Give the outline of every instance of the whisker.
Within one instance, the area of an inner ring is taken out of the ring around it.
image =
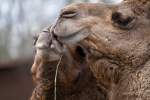
[[[57,81],[58,69],[60,65],[62,58],[63,55],[61,55],[57,65],[56,68],[55,76],[54,83],[54,100],[57,100]]]

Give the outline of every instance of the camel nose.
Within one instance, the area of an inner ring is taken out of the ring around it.
[[[52,36],[53,39],[57,40],[58,38],[58,37],[55,31],[55,24],[50,27],[50,32]]]
[[[58,40],[58,35],[54,33],[56,32],[52,31],[52,37],[56,40]]]

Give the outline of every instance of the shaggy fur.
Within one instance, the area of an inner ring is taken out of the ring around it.
[[[83,48],[78,45],[74,46],[68,46],[65,48],[65,52],[63,52],[63,56],[58,70],[57,87],[57,100],[105,100],[105,93],[101,91],[99,87],[95,84],[97,84],[96,79],[93,75],[88,65],[87,64],[85,50],[84,52]],[[47,48],[48,44],[49,44],[47,40],[44,35],[48,35],[48,33],[44,32],[43,34],[43,31],[40,35],[36,44],[36,49],[37,51],[32,69],[33,78],[36,84],[36,86],[33,92],[32,96],[30,100],[49,100],[54,99],[54,82],[55,72],[58,61],[59,58],[57,58],[58,54],[54,50]],[[46,39],[45,40],[42,44],[42,39]],[[51,54],[53,54],[53,60],[51,55]],[[49,39],[51,38],[50,36]],[[40,42],[40,47],[39,45]]]

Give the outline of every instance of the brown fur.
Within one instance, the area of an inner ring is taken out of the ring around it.
[[[68,46],[65,48],[65,52],[63,52],[63,55],[61,63],[58,70],[57,87],[57,100],[105,100],[105,93],[100,90],[96,84],[97,84],[96,80],[92,73],[87,64],[86,58],[86,54],[85,53],[81,47],[77,45],[78,46]],[[36,86],[33,92],[32,96],[30,100],[49,100],[54,99],[54,80],[56,67],[58,62],[58,58],[54,60],[51,59],[51,54],[56,57],[59,55],[51,49],[50,52],[46,45],[49,42],[46,42],[47,40],[44,36],[44,34],[49,34],[47,33],[46,32],[39,35],[43,35],[38,39],[36,48],[37,52],[35,58],[34,63],[32,67],[33,78],[36,84]],[[44,48],[39,48],[39,45],[37,45],[43,43],[38,41],[43,39],[45,39],[45,42],[42,42],[45,43],[41,46]],[[50,36],[49,39],[51,38]],[[40,50],[40,54],[39,52]]]
[[[150,13],[150,5],[149,7],[150,1],[148,0],[129,0],[119,5],[111,6],[96,4],[87,3],[75,4],[70,5],[61,10],[61,13],[57,21],[53,26],[51,30],[58,40],[67,45],[71,43],[73,45],[77,43],[81,44],[85,49],[91,51],[87,55],[88,62],[87,62],[91,69],[94,75],[99,83],[99,87],[104,91],[107,91],[107,99],[110,100],[149,100],[150,98],[150,65],[149,61],[150,55],[150,17],[149,19]]]

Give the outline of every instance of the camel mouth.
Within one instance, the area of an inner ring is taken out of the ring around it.
[[[84,55],[93,55],[97,57],[102,57],[103,53],[96,49],[98,48],[95,43],[91,41],[90,43],[89,38],[90,32],[89,32],[86,30],[81,30],[79,31],[78,31],[74,33],[67,36],[56,36],[54,33],[54,36],[57,42],[58,41],[63,45],[70,45],[74,46],[72,45],[76,46],[76,52],[78,56],[79,54],[81,58],[84,57],[86,56]]]
[[[90,34],[87,30],[83,29],[81,30],[80,30],[71,34],[67,36],[60,36],[54,35],[58,38],[56,39],[62,42],[62,43],[69,44],[73,44],[77,43],[82,40],[84,40],[87,36],[88,38],[89,33]]]

